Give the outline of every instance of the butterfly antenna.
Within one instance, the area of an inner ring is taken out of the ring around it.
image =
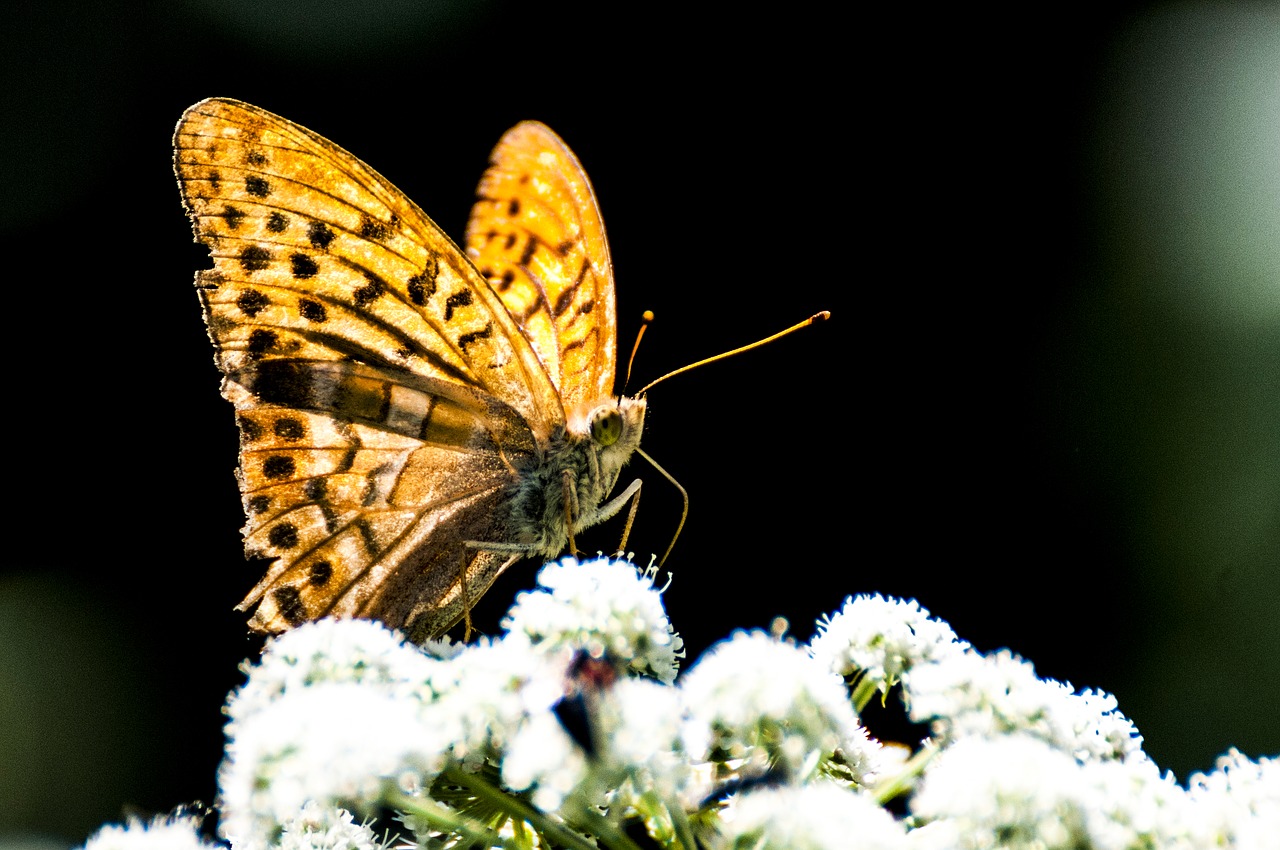
[[[764,345],[786,335],[804,328],[817,322],[827,320],[830,316],[829,310],[817,313],[805,320],[770,336],[752,343],[690,364],[670,372],[651,382],[635,394],[640,397],[649,389],[667,379],[701,366],[739,354]]]
[[[652,311],[646,310],[642,315],[642,324],[637,334],[628,362],[626,374],[623,387],[623,392],[630,379],[632,366],[642,338],[649,324],[654,320],[655,316]]]
[[[637,446],[636,452],[678,489],[683,497],[684,503],[682,515],[675,533],[666,551],[658,563],[659,567],[663,566],[682,530],[688,515],[689,501],[688,494],[684,487],[649,455]]]

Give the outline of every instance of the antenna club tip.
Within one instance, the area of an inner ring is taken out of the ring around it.
[[[646,322],[652,322],[655,318],[655,314],[650,310],[645,310],[642,315],[642,320]]]
[[[829,320],[831,313],[825,310],[813,315],[809,320],[810,323],[815,323],[821,321]]]

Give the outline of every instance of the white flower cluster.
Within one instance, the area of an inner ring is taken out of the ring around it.
[[[1117,710],[1117,703],[1111,695],[1094,691],[1075,693],[1069,685],[1038,678],[1032,665],[1005,650],[987,656],[968,649],[941,661],[917,665],[904,676],[904,688],[913,719],[919,722],[931,721],[935,737],[940,745],[974,736],[987,738],[1013,732],[1032,735],[1082,761],[1142,758],[1141,739],[1132,723]]]
[[[199,836],[200,818],[190,815],[178,814],[168,817],[161,816],[146,822],[132,818],[123,825],[107,825],[91,836],[83,846],[83,850],[213,850],[217,846],[206,842]]]
[[[914,600],[887,599],[877,594],[847,598],[840,612],[819,621],[817,634],[811,642],[811,652],[825,667],[843,677],[865,679],[883,692],[897,684],[906,672],[916,665],[946,659],[963,651],[968,645],[958,639],[948,624],[933,617]]]
[[[326,620],[300,627],[271,642],[228,704],[228,753],[220,772],[220,833],[233,850],[408,850],[454,846],[516,848],[635,848],[626,831],[643,827],[656,847],[689,850],[779,850],[999,848],[1165,850],[1275,848],[1280,829],[1280,761],[1247,759],[1234,750],[1183,789],[1142,754],[1140,738],[1111,696],[1037,678],[1030,664],[1004,651],[982,656],[916,603],[868,595],[848,600],[805,647],[758,632],[739,632],[712,648],[674,685],[681,648],[650,579],[625,562],[564,562],[543,568],[538,591],[523,595],[508,615],[504,637],[470,646],[412,646],[376,623]],[[900,686],[912,720],[930,723],[934,736],[905,757],[871,739],[856,713],[872,693]],[[186,816],[102,829],[83,850],[210,850]],[[399,811],[401,833],[379,840],[363,817]]]
[[[560,563],[547,564],[537,578],[544,591],[520,594],[502,625],[509,631],[508,639],[522,639],[545,654],[563,650],[584,651],[594,657],[625,658],[630,669],[669,684],[675,680],[679,659],[683,657],[683,642],[670,627],[659,593],[636,594],[636,578],[624,570],[613,569],[606,560],[580,564],[571,557]]]

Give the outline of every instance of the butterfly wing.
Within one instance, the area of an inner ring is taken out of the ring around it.
[[[522,328],[559,389],[566,411],[609,397],[613,390],[617,344],[614,282],[604,227],[592,186],[576,157],[556,134],[539,122],[525,121],[508,131],[495,148],[478,190],[466,234],[467,252]]]
[[[555,385],[509,312],[460,251],[419,208],[377,173],[329,141],[269,112],[235,101],[214,98],[186,110],[175,133],[175,169],[197,239],[211,249],[214,266],[196,277],[226,396],[237,408],[241,431],[240,482],[247,515],[246,550],[276,560],[242,606],[260,603],[251,625],[272,632],[324,614],[379,617],[395,627],[421,615],[434,633],[448,626],[512,558],[463,548],[463,540],[504,540],[500,507],[519,470],[565,421]],[[468,599],[462,599],[463,563]]]

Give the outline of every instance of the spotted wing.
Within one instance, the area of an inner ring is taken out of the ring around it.
[[[605,231],[593,189],[577,158],[557,135],[539,122],[525,121],[508,131],[491,154],[490,165],[479,186],[466,235],[467,252],[519,323],[559,389],[566,411],[612,394],[616,364],[616,311],[613,277]]]
[[[236,405],[241,430],[240,483],[247,516],[246,551],[276,559],[242,607],[260,603],[250,625],[272,632],[324,614],[379,617],[396,626],[418,616],[436,632],[462,613],[469,600],[479,595],[507,561],[497,554],[465,550],[463,540],[505,540],[499,510],[520,470],[565,420],[555,387],[512,317],[467,259],[421,210],[372,169],[316,134],[253,106],[228,100],[207,100],[184,112],[175,134],[175,170],[197,239],[211,249],[214,267],[196,277],[226,397]]]

